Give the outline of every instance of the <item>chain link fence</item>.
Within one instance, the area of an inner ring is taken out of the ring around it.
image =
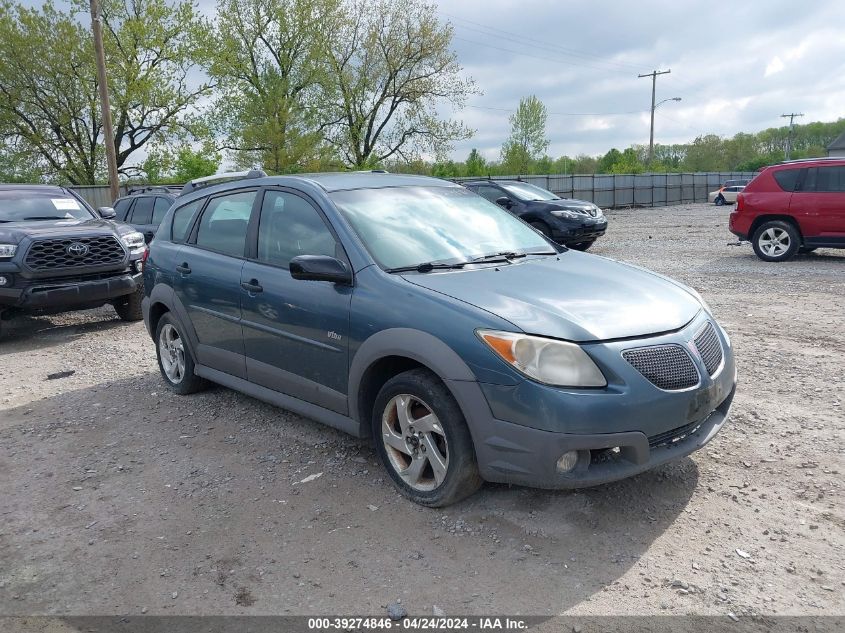
[[[587,200],[603,208],[628,207],[632,206],[653,207],[695,202],[707,202],[708,193],[717,189],[728,180],[752,179],[754,172],[699,172],[694,173],[641,174],[633,175],[565,175],[493,176],[490,180],[521,180],[544,188],[563,198],[573,198]],[[101,185],[71,187],[95,208],[113,204],[108,187]],[[480,178],[455,178],[456,182],[476,180]],[[121,187],[121,195],[126,195],[128,189],[125,185]]]
[[[546,189],[563,198],[574,198],[589,201],[603,208],[632,207],[654,207],[696,202],[707,202],[709,193],[716,190],[728,180],[749,180],[755,176],[755,172],[699,172],[694,173],[626,174],[498,176],[491,177],[490,180],[520,180]],[[455,178],[456,182],[476,181],[480,178]]]

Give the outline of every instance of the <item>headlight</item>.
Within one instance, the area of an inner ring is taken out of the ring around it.
[[[9,258],[14,257],[17,249],[17,245],[11,244],[0,244],[0,258]]]
[[[594,209],[595,211],[595,217],[602,217],[603,215],[603,210],[597,206],[596,205]]]
[[[555,386],[578,387],[603,387],[607,385],[606,379],[590,357],[576,344],[517,333],[486,330],[478,330],[477,334],[495,353],[523,374],[540,382]]]
[[[554,210],[550,212],[553,216],[559,217],[563,217],[572,219],[582,217],[581,215],[576,212],[568,210],[558,209],[560,210]]]
[[[139,232],[131,232],[121,236],[122,243],[128,247],[130,251],[135,251],[145,247],[144,235]]]

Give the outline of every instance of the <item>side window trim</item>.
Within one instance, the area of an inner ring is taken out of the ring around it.
[[[247,259],[247,255],[250,251],[250,228],[254,221],[257,208],[260,213],[260,202],[263,198],[261,194],[262,189],[254,187],[244,187],[246,188],[233,189],[219,192],[206,198],[200,210],[196,214],[189,232],[186,236],[184,243],[189,246],[208,252],[218,253],[224,256],[242,259]],[[256,194],[253,200],[247,227],[247,231],[245,237],[245,246],[244,253],[238,255],[234,255],[201,246],[196,243],[199,227],[203,216],[207,211],[211,201],[219,198],[249,192],[255,192]]]
[[[258,259],[258,235],[261,211],[265,196],[272,192],[279,192],[291,194],[299,197],[306,201],[316,212],[335,240],[336,246],[340,247],[340,259],[351,269],[351,263],[346,248],[333,225],[329,220],[324,210],[319,203],[306,193],[299,190],[283,186],[271,186],[262,188],[257,197],[258,206],[253,208],[253,213],[247,235],[247,260],[264,266],[268,266],[282,270],[286,270],[290,268]]]
[[[208,197],[202,198],[185,203],[178,207],[174,208],[170,221],[170,241],[174,243],[186,244],[193,233],[194,227],[197,223],[198,219],[202,214],[208,202]],[[200,202],[199,206],[190,221],[182,238],[176,239],[173,234],[173,222],[178,211],[193,204],[198,201]]]
[[[123,221],[127,223],[131,223],[132,214],[137,198],[131,198],[130,200],[124,216]]]

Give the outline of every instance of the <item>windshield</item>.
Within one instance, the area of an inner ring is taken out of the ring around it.
[[[513,195],[522,200],[541,201],[556,200],[561,199],[551,192],[531,184],[525,183],[499,183],[503,188]]]
[[[77,199],[63,192],[49,191],[48,192],[19,190],[0,191],[0,222],[16,222],[39,221],[63,219],[72,220],[89,220],[94,217]]]
[[[487,255],[502,253],[547,253],[556,251],[541,235],[500,207],[461,187],[399,187],[340,191],[329,195],[350,223],[378,264],[387,269],[410,267],[429,262],[465,262]]]

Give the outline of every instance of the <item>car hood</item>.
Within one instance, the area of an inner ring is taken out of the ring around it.
[[[557,257],[536,258],[480,269],[439,273],[409,274],[404,276],[407,281],[465,302],[499,316],[527,333],[579,342],[643,336],[679,329],[691,321],[702,307],[697,298],[683,286],[655,273],[597,256],[568,250]]]
[[[74,219],[62,220],[16,222],[0,224],[0,243],[18,244],[26,238],[41,239],[55,237],[70,238],[103,233],[122,235],[135,230],[130,226],[101,219],[93,219],[87,220],[78,220]]]

